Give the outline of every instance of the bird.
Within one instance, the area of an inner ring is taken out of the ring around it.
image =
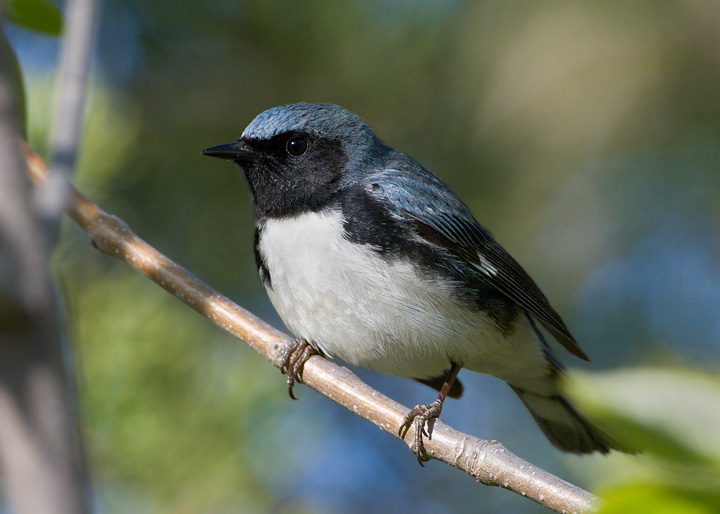
[[[419,381],[439,391],[436,401],[416,406],[406,414],[397,432],[403,438],[414,424],[414,450],[420,463],[428,458],[423,446],[432,420],[439,417],[446,397],[459,398],[464,390],[457,376],[461,369],[492,375],[508,383],[551,443],[562,451],[583,454],[621,449],[612,437],[585,418],[559,390],[563,367],[548,344],[540,326],[574,356],[589,360],[549,301],[523,268],[474,217],[468,207],[440,178],[416,160],[384,143],[362,118],[337,105],[325,103],[298,103],[270,108],[253,118],[237,141],[204,149],[201,154],[233,161],[243,169],[253,200],[255,223],[254,250],[259,276],[275,309],[296,340],[280,371],[287,372],[290,397],[295,380],[301,383],[303,363],[316,353],[351,365]]]

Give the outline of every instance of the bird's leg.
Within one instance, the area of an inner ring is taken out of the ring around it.
[[[402,422],[397,434],[404,438],[413,422],[415,425],[415,452],[421,467],[424,460],[429,460],[425,452],[422,438],[425,434],[430,440],[432,431],[426,431],[425,426],[431,419],[438,418],[441,414],[443,403],[456,379],[457,375],[462,367],[453,362],[447,373],[439,394],[435,401],[429,404],[417,405],[406,414]]]
[[[310,357],[319,353],[304,339],[295,339],[293,343],[283,351],[283,363],[280,368],[281,373],[287,374],[288,395],[294,400],[298,399],[293,395],[293,387],[296,381],[303,384],[302,377],[303,368],[305,364]]]

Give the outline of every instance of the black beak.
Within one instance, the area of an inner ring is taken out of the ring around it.
[[[203,155],[225,159],[234,161],[241,164],[253,162],[258,159],[258,153],[251,150],[245,142],[241,140],[233,143],[219,145],[208,148],[202,151]]]

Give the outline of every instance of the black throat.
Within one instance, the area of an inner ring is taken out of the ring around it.
[[[281,218],[294,216],[307,212],[317,212],[333,202],[341,187],[341,182],[348,160],[340,142],[335,140],[321,139],[314,141],[312,149],[304,157],[295,159],[284,154],[284,138],[277,141],[251,141],[252,146],[258,149],[262,157],[256,162],[242,165],[253,197],[256,221],[260,221],[270,218]]]

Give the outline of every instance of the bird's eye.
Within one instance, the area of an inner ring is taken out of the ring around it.
[[[286,145],[286,149],[289,155],[296,157],[303,155],[307,150],[309,146],[307,139],[298,136],[293,138],[289,139]]]

